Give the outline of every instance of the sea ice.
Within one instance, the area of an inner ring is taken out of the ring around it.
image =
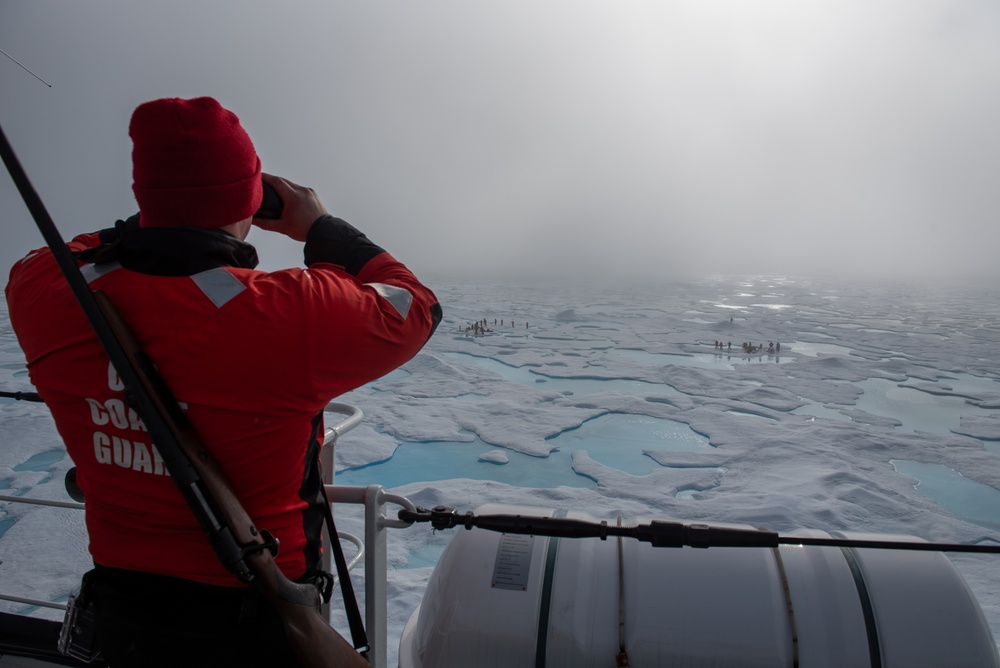
[[[929,287],[856,285],[799,279],[757,277],[578,292],[564,286],[435,284],[446,318],[425,349],[403,369],[337,399],[361,407],[366,421],[337,442],[336,469],[356,481],[387,463],[401,444],[418,444],[433,459],[433,441],[475,446],[466,474],[409,482],[393,489],[421,506],[447,505],[465,511],[487,502],[579,509],[611,519],[655,516],[673,520],[749,524],[786,532],[801,528],[915,535],[934,542],[998,542],[996,529],[970,520],[1000,509],[948,507],[924,494],[917,479],[895,469],[892,462],[917,462],[926,471],[952,471],[985,489],[1000,490],[1000,360],[1000,300],[995,292]],[[1,588],[58,599],[85,568],[79,517],[56,530],[53,509],[21,509],[0,505],[0,520],[16,518],[0,541]],[[557,437],[610,414],[681,424],[708,442],[703,451],[642,447],[651,472],[637,475]],[[52,448],[59,440],[43,406],[0,402],[5,447],[0,458],[0,485],[19,494],[65,499],[61,478],[70,462],[64,458],[43,471],[14,470],[33,455]],[[419,526],[389,533],[389,647],[392,666],[401,628],[418,602],[434,560],[450,536]],[[951,555],[980,603],[996,636],[1000,631],[1000,558],[993,555]],[[555,461],[553,448],[571,448],[562,474],[584,478],[584,486],[526,486],[496,482],[489,474],[510,471],[516,457],[528,457],[542,471]],[[4,313],[0,314],[0,389],[30,390]],[[338,528],[362,536],[363,527],[357,507],[337,506]],[[465,326],[485,318],[493,331],[478,337],[466,333]],[[59,574],[54,579],[37,565],[40,553]],[[762,354],[740,352],[743,341],[766,347]],[[766,353],[770,342],[781,345],[780,353]],[[872,396],[881,387],[887,400]]]
[[[496,464],[507,464],[509,461],[509,456],[504,450],[493,450],[486,452],[479,455],[479,461],[490,462]]]

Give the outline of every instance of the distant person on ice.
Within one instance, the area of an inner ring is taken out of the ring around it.
[[[167,382],[257,526],[268,529],[281,542],[276,564],[289,579],[315,583],[318,579],[324,511],[319,468],[323,409],[332,398],[382,376],[410,359],[424,345],[442,317],[436,297],[404,265],[348,223],[329,214],[315,192],[279,177],[263,175],[255,148],[236,116],[210,97],[157,100],[140,105],[131,117],[133,188],[140,212],[111,228],[78,236],[70,243],[92,288],[107,293]],[[26,357],[31,380],[47,404],[77,469],[77,482],[85,495],[100,648],[111,666],[298,666],[278,613],[223,567],[166,469],[136,413],[124,402],[123,387],[48,249],[40,249],[13,265],[6,291],[10,320]],[[305,266],[271,273],[256,270],[257,252],[245,240],[253,225],[303,243]],[[262,178],[276,190],[285,207],[277,220],[254,217],[262,201]],[[368,665],[344,640],[343,666]]]

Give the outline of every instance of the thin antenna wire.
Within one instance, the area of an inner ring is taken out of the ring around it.
[[[0,48],[0,53],[1,53],[13,62],[19,66],[48,87],[52,87],[52,85],[46,82],[33,72],[21,63]]]

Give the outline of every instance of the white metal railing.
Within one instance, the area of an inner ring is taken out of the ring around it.
[[[343,415],[344,419],[334,427],[326,430],[321,464],[327,497],[332,504],[355,504],[364,506],[364,540],[359,542],[355,536],[338,531],[338,536],[359,546],[359,551],[350,562],[350,568],[363,557],[365,565],[365,625],[369,643],[368,662],[375,668],[387,668],[387,557],[386,528],[409,528],[409,523],[386,517],[386,506],[391,503],[410,510],[416,509],[406,497],[388,493],[381,485],[359,486],[339,486],[333,484],[335,446],[338,438],[358,425],[363,420],[363,411],[352,405],[330,402],[325,411]],[[327,572],[336,573],[331,566],[331,545],[326,537],[324,543],[323,567]],[[329,620],[329,605],[324,605],[324,614]]]
[[[389,519],[385,513],[387,504],[394,504],[410,510],[415,510],[414,505],[405,497],[389,493],[380,485],[360,486],[348,486],[328,485],[326,489],[332,504],[343,503],[364,505],[365,511],[364,559],[365,563],[365,625],[370,647],[367,660],[375,668],[387,668],[387,555],[386,528],[406,528],[411,524],[395,519]]]
[[[386,506],[391,503],[410,510],[415,509],[413,504],[404,497],[389,493],[380,485],[360,486],[336,486],[332,484],[334,448],[338,438],[358,425],[363,419],[363,412],[354,406],[332,402],[327,406],[326,411],[343,415],[344,419],[335,426],[326,430],[321,460],[326,493],[331,503],[364,505],[364,539],[338,531],[338,538],[356,545],[357,552],[348,562],[348,570],[352,570],[363,558],[365,569],[365,624],[370,646],[368,660],[372,668],[387,668],[387,561],[386,528],[408,528],[409,523],[386,517]],[[4,495],[0,495],[0,502],[48,506],[82,511],[86,506],[82,503]],[[66,610],[66,604],[12,595],[0,592],[0,600],[62,610]],[[324,532],[323,568],[331,574],[331,547],[328,532]],[[324,605],[324,614],[329,621],[329,607]]]
[[[37,505],[75,509],[84,509],[84,504],[73,501],[63,501],[43,499],[36,499],[27,497],[0,495],[0,502],[23,503],[27,505]]]
[[[334,413],[344,416],[342,420],[332,427],[326,428],[324,438],[324,446],[321,451],[320,458],[320,464],[324,486],[328,489],[333,482],[334,474],[334,459],[336,443],[340,436],[357,426],[363,419],[363,412],[356,406],[334,402],[329,402],[323,413]],[[321,560],[321,566],[323,570],[336,576],[336,570],[332,565],[332,546],[328,531],[323,531],[323,554]],[[364,555],[365,550],[363,541],[352,535],[338,532],[338,537],[350,541],[356,546],[358,551],[349,563],[349,569],[353,567]],[[324,616],[329,620],[330,609],[329,604],[323,603],[322,610]],[[327,497],[332,502],[332,498],[328,490]]]
[[[46,499],[38,499],[27,497],[0,495],[0,502],[56,507],[80,510],[84,509],[84,504],[71,501],[62,501]],[[0,592],[0,600],[4,600],[19,603],[61,610],[66,610],[66,603],[61,603],[13,595]]]

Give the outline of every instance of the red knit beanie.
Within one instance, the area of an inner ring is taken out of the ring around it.
[[[128,133],[133,141],[133,190],[140,209],[140,219],[142,227],[181,226],[207,228],[222,226],[248,218],[256,212],[262,201],[261,164],[250,138],[241,126],[237,116],[224,108],[213,98],[203,97],[188,100],[177,98],[160,99],[141,104],[133,113]]]

